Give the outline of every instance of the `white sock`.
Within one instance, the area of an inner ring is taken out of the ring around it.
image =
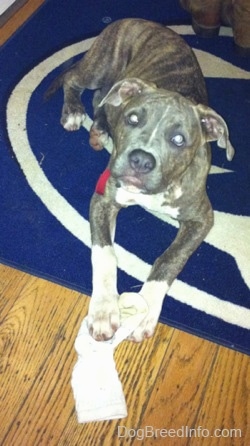
[[[123,418],[127,416],[127,410],[126,403],[121,383],[118,376],[113,356],[113,351],[118,344],[128,337],[146,316],[148,309],[147,305],[142,296],[137,293],[123,293],[119,299],[119,304],[121,320],[121,325],[111,340],[100,342],[93,339],[88,330],[87,317],[83,320],[77,337],[75,343],[75,348],[78,354],[78,359],[73,370],[71,382],[76,405],[76,410],[79,423],[94,421],[109,420],[119,418]]]

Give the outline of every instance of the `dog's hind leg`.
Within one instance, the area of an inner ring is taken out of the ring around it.
[[[60,122],[65,129],[69,131],[74,131],[80,128],[85,118],[85,110],[81,100],[81,96],[85,89],[98,89],[96,93],[98,94],[103,85],[103,81],[102,77],[95,73],[95,63],[91,58],[91,49],[90,52],[90,56],[88,53],[78,62],[57,77],[52,83],[45,94],[45,100],[50,99],[53,94],[61,87],[63,87],[64,99]],[[104,121],[98,125],[103,127],[105,119],[104,112],[102,114],[99,109],[97,115],[101,115],[99,121]]]
[[[80,72],[77,68],[77,64],[73,64],[70,68],[63,72],[57,77],[53,81],[47,90],[44,95],[44,99],[49,100],[62,86],[64,93],[64,102],[62,110],[61,118],[60,122],[65,129],[69,131],[78,130],[85,118],[85,111],[83,105],[81,101],[81,95],[86,87],[84,87],[84,83]]]
[[[83,89],[81,89],[75,86],[65,83],[63,87],[64,93],[64,102],[62,110],[61,118],[60,122],[65,129],[69,131],[73,131],[78,130],[81,126],[85,118],[85,110],[83,105],[81,101],[81,94],[83,93]]]

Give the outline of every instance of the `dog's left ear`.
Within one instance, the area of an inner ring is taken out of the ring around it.
[[[152,91],[156,89],[156,85],[151,82],[146,82],[140,79],[136,78],[127,78],[116,83],[102,100],[99,105],[99,108],[105,104],[109,104],[115,106],[120,106],[124,102],[132,97],[137,96],[148,91]]]
[[[212,109],[200,103],[197,107],[198,112],[200,116],[201,125],[207,141],[217,141],[217,145],[222,148],[226,148],[226,155],[228,160],[231,161],[234,155],[234,149],[229,139],[229,134],[227,125],[223,118],[219,115]]]

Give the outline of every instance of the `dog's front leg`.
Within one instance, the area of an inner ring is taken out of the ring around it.
[[[181,271],[189,258],[202,242],[211,228],[213,223],[213,213],[211,207],[204,216],[203,220],[197,221],[192,220],[180,222],[180,227],[175,239],[168,249],[155,261],[149,276],[147,280],[144,284],[140,292],[146,301],[148,305],[149,310],[147,315],[140,325],[133,333],[129,339],[138,342],[153,335],[156,326],[159,318],[164,298],[172,283]]]
[[[90,213],[90,218],[92,242],[92,259],[93,281],[93,290],[90,302],[88,316],[88,325],[90,333],[98,341],[110,339],[118,328],[120,323],[118,303],[117,280],[117,263],[113,245],[113,239],[117,214],[120,208],[114,203],[103,195],[95,194],[91,200]]]

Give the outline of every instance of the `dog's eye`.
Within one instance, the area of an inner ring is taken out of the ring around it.
[[[139,123],[139,119],[136,113],[131,113],[127,118],[129,124],[133,126],[135,126]]]
[[[184,145],[185,141],[185,139],[183,135],[179,134],[175,135],[175,136],[171,138],[171,142],[176,145],[176,146],[181,147]]]

